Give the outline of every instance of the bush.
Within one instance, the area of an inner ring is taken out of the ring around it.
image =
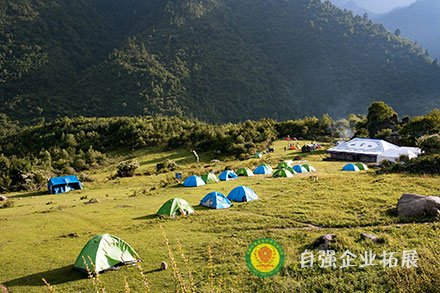
[[[159,162],[156,166],[156,171],[158,172],[165,173],[169,171],[173,171],[177,168],[178,164],[171,160],[167,160],[167,161],[160,163]]]
[[[135,172],[136,169],[140,166],[138,162],[136,161],[126,161],[121,163],[117,166],[117,170],[116,177],[130,177],[134,176]]]
[[[436,134],[432,135],[427,135],[420,137],[417,141],[418,146],[427,153],[430,154],[436,153],[440,153],[440,134]]]
[[[0,204],[0,209],[4,208],[13,207],[14,205],[14,201],[10,200],[6,200],[8,201],[5,201],[1,203]]]

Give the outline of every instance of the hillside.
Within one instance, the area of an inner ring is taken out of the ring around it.
[[[337,6],[343,9],[351,10],[355,15],[359,15],[363,16],[366,12],[370,18],[374,18],[374,17],[378,16],[378,14],[373,12],[366,8],[360,5],[363,5],[358,1],[338,0],[332,0],[331,2]]]
[[[330,1],[338,6],[349,9],[350,7],[354,8],[359,11],[352,11],[357,12],[363,12],[361,15],[365,12],[367,12],[371,18],[374,15],[379,15],[390,11],[396,8],[400,7],[404,7],[410,5],[417,0],[389,0],[385,1],[381,0],[332,0]]]
[[[19,1],[6,0],[0,3],[0,57],[0,111],[15,119],[26,121],[43,118],[51,120],[61,116],[128,116],[148,114],[183,115],[213,122],[240,121],[268,117],[282,120],[309,115],[320,115],[328,112],[335,117],[345,116],[349,113],[362,113],[373,100],[382,100],[404,115],[425,114],[440,101],[440,67],[425,55],[423,49],[406,40],[386,31],[384,27],[318,0],[265,1],[261,0],[234,1],[230,0],[139,1],[91,0],[69,1],[65,0]]]
[[[375,19],[379,23],[384,24],[389,30],[394,32],[396,29],[400,29],[401,35],[409,39],[417,42],[429,51],[429,55],[433,58],[440,58],[440,22],[439,18],[440,10],[440,2],[435,0],[420,0],[407,7],[396,9]]]

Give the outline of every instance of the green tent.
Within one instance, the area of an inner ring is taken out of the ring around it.
[[[219,182],[219,180],[215,174],[211,173],[206,173],[208,174],[205,174],[201,177],[203,181],[207,184],[211,183],[215,183]]]
[[[119,238],[108,234],[102,234],[94,237],[88,241],[81,251],[74,265],[74,268],[87,273],[87,269],[84,258],[90,271],[94,273],[94,269],[90,259],[95,266],[95,271],[99,273],[105,271],[114,269],[120,266],[135,263],[139,258],[136,252],[125,242]]]
[[[273,176],[274,178],[281,177],[293,177],[292,173],[288,170],[283,168],[284,169],[279,169],[274,172]]]
[[[283,161],[284,162],[279,162],[277,166],[277,169],[281,169],[283,168],[290,167],[290,166],[287,162]]]
[[[303,164],[302,166],[309,172],[316,172],[316,169],[312,166],[308,164]]]
[[[366,164],[359,162],[357,163],[354,164],[360,169],[358,170],[368,170],[368,168]]]
[[[254,158],[262,158],[262,154],[258,152],[254,154],[253,157]]]
[[[292,174],[297,174],[297,172],[291,167],[289,166],[281,169],[286,169],[287,170]]]
[[[186,200],[179,198],[172,198],[163,204],[162,207],[158,210],[157,215],[160,216],[166,216],[173,217],[177,215],[186,215],[194,213],[194,211],[192,207]]]
[[[248,168],[241,168],[237,170],[236,174],[239,176],[254,176],[254,173]]]

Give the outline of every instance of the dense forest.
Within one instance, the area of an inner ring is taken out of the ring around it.
[[[388,31],[381,25],[373,23],[368,17],[355,16],[349,11],[342,10],[328,2],[317,0],[241,0],[128,0],[124,1],[108,0],[2,0],[0,5],[0,111],[15,120],[37,123],[67,116],[107,117],[116,116],[160,115],[184,116],[217,123],[257,120],[265,117],[282,120],[321,115],[328,112],[333,117],[345,117],[350,113],[364,113],[369,104],[376,100],[383,100],[404,115],[421,115],[438,105],[440,98],[440,66],[426,55],[421,47]]]

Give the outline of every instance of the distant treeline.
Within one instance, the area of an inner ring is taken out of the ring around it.
[[[435,110],[424,116],[412,118],[404,117],[401,121],[392,108],[382,102],[375,102],[369,107],[368,116],[357,116],[352,114],[346,119],[335,121],[328,115],[323,115],[320,119],[313,117],[279,122],[271,119],[214,125],[193,119],[159,116],[100,118],[64,118],[54,122],[24,127],[12,122],[4,115],[0,115],[0,191],[33,189],[45,184],[47,177],[56,174],[75,174],[102,165],[109,154],[154,146],[159,146],[172,149],[185,147],[201,152],[212,152],[215,157],[234,157],[240,159],[248,158],[257,151],[264,151],[274,139],[288,136],[309,139],[329,140],[344,137],[358,136],[387,139],[395,143],[420,146],[429,153],[440,153],[440,110]]]

